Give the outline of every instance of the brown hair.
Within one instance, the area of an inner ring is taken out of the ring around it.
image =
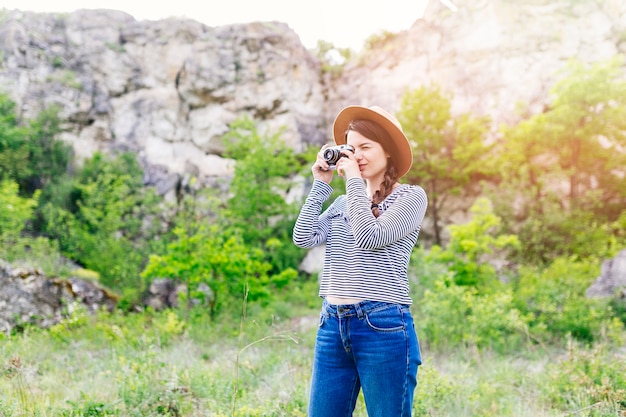
[[[380,144],[385,152],[392,156],[395,155],[396,151],[389,133],[378,124],[369,120],[353,120],[348,126],[348,131],[355,131],[368,138]],[[387,162],[387,168],[386,168],[383,181],[372,197],[371,201],[372,205],[372,212],[376,218],[380,215],[378,205],[392,192],[394,184],[397,182],[398,178],[396,167],[392,162],[394,158],[389,158]]]

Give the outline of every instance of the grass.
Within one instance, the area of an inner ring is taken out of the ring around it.
[[[0,338],[0,416],[180,416],[207,417],[282,416],[297,417],[306,415],[309,378],[317,319],[315,310],[301,311],[295,317],[278,319],[263,309],[254,309],[241,319],[230,313],[213,322],[201,311],[191,315],[188,323],[182,322],[183,312],[170,311],[127,315],[102,313],[95,317],[81,311],[65,322],[47,330],[27,328],[21,333]],[[572,343],[562,348],[529,346],[525,350],[507,355],[465,347],[453,348],[446,352],[423,350],[424,365],[420,367],[414,412],[414,416],[511,416],[522,417],[609,416],[622,417],[626,415],[626,352],[618,346],[600,345],[585,347]],[[367,416],[361,396],[354,417]]]

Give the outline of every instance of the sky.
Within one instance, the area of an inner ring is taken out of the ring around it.
[[[279,21],[287,24],[297,33],[305,47],[314,48],[319,40],[329,41],[336,47],[360,50],[368,37],[383,31],[396,32],[409,29],[415,21],[422,16],[428,0],[314,0],[304,3],[299,0],[193,0],[154,1],[150,2],[131,0],[0,0],[0,8],[40,12],[69,12],[79,9],[109,9],[120,10],[128,13],[138,20],[158,20],[171,17],[190,18],[210,26],[217,26],[236,23],[248,23],[254,21]],[[445,4],[448,0],[439,0]]]

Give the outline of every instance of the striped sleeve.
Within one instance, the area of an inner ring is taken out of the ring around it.
[[[312,187],[302,207],[295,224],[293,232],[293,241],[296,246],[303,248],[311,248],[317,246],[326,242],[330,228],[330,219],[328,214],[332,209],[332,204],[325,212],[320,215],[323,204],[330,196],[332,192],[332,187],[321,180],[314,180]]]
[[[427,199],[425,191],[420,186],[413,186],[411,190],[393,204],[377,218],[372,213],[369,200],[366,193],[364,182],[356,178],[348,179],[346,186],[347,207],[356,246],[365,249],[373,249],[386,246],[403,238],[415,230],[419,230],[424,217],[427,205]]]

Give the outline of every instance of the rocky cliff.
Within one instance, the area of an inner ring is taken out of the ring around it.
[[[323,142],[321,123],[324,100],[319,75],[319,64],[303,46],[296,34],[283,23],[270,22],[212,28],[190,20],[137,21],[129,15],[119,11],[101,10],[97,11],[80,11],[67,15],[36,14],[23,12],[5,12],[0,25],[0,90],[8,91],[26,117],[32,117],[46,106],[57,105],[62,109],[61,116],[68,121],[63,138],[72,144],[79,158],[88,157],[98,150],[106,152],[129,150],[137,153],[147,173],[147,183],[157,185],[163,194],[173,189],[176,183],[186,176],[196,176],[206,185],[216,177],[229,175],[230,162],[220,157],[223,150],[219,139],[228,129],[229,123],[244,114],[262,122],[260,128],[274,129],[285,125],[284,138],[297,149],[306,141]]]
[[[494,129],[501,123],[515,122],[518,101],[540,110],[546,102],[547,91],[566,62],[573,57],[592,63],[626,51],[626,3],[619,0],[550,1],[456,0],[459,10],[456,14],[434,1],[411,29],[390,38],[376,49],[365,51],[338,76],[323,75],[319,61],[301,43],[296,33],[282,22],[264,22],[211,28],[192,20],[137,21],[125,12],[106,10],[79,11],[69,14],[38,14],[20,11],[0,11],[0,90],[9,94],[17,103],[22,116],[31,117],[45,107],[57,104],[66,123],[63,139],[72,144],[78,156],[84,159],[98,150],[109,152],[128,150],[136,152],[146,171],[146,184],[154,184],[166,195],[187,177],[196,176],[204,186],[230,174],[233,164],[222,157],[221,135],[227,131],[229,123],[245,114],[259,121],[261,130],[285,126],[284,139],[297,150],[308,143],[321,144],[330,137],[330,124],[337,111],[346,104],[378,104],[397,112],[404,90],[435,83],[453,95],[453,112],[470,112],[493,117]]]
[[[110,311],[116,307],[117,297],[102,288],[95,282],[74,277],[67,279],[48,278],[41,270],[28,266],[12,265],[0,259],[0,333],[8,333],[16,327],[34,324],[43,327],[48,327],[58,323],[66,316],[78,308],[84,308],[90,312],[106,308]]]
[[[346,65],[339,75],[324,73],[316,57],[304,48],[296,33],[283,23],[273,21],[211,28],[191,20],[137,21],[126,13],[111,10],[83,11],[60,15],[0,10],[0,92],[9,94],[23,117],[31,118],[44,108],[57,105],[65,122],[63,139],[72,144],[79,159],[91,156],[95,151],[112,152],[127,150],[136,152],[146,172],[146,184],[156,185],[163,195],[171,194],[184,179],[197,176],[200,185],[211,186],[217,179],[231,175],[232,163],[222,157],[223,149],[220,139],[232,121],[245,114],[258,121],[260,129],[286,128],[282,137],[297,151],[310,143],[321,144],[330,138],[330,125],[338,109],[347,104],[380,105],[397,112],[404,91],[433,83],[453,95],[453,111],[491,116],[495,131],[500,123],[515,123],[517,103],[524,103],[537,112],[546,104],[548,90],[568,60],[575,58],[590,63],[626,53],[626,3],[622,0],[539,0],[520,2],[501,0],[454,0],[460,9],[456,14],[432,0],[424,18],[415,22],[411,29],[391,37]],[[115,302],[104,290],[77,279],[64,280],[48,279],[36,270],[15,268],[0,262],[0,280],[4,281],[0,302],[0,331],[7,331],[18,323],[54,324],[60,320],[67,303],[83,303],[89,308],[103,304],[109,308]],[[610,295],[623,287],[624,252],[603,266],[603,274],[590,290],[589,296]],[[160,306],[172,304],[172,291],[167,285],[150,291],[149,305]]]
[[[519,119],[515,109],[519,103],[527,104],[532,111],[541,111],[546,103],[548,91],[569,59],[578,59],[588,63],[604,60],[617,54],[626,54],[626,3],[621,0],[596,1],[592,0],[533,0],[520,2],[503,0],[454,0],[459,10],[454,13],[437,1],[430,1],[424,18],[415,22],[412,28],[366,56],[359,62],[351,64],[329,88],[329,108],[333,110],[353,101],[368,103],[375,102],[394,111],[399,110],[401,96],[405,90],[431,84],[438,85],[453,95],[453,113],[467,112],[491,116],[495,129],[502,123],[514,123]]]

